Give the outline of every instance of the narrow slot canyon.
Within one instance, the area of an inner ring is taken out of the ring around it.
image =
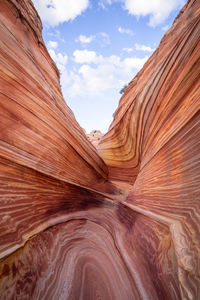
[[[0,300],[44,300],[91,300],[96,299],[111,300],[157,300],[200,299],[200,110],[200,0],[190,0],[182,9],[152,55],[138,74],[132,79],[121,98],[108,132],[93,146],[63,98],[60,86],[59,72],[48,52],[42,37],[42,24],[39,16],[30,0],[0,0],[0,208]]]

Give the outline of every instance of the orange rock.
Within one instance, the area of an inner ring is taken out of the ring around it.
[[[142,69],[130,83],[121,99],[113,120],[108,132],[103,138],[98,146],[98,151],[105,161],[109,168],[111,179],[127,181],[127,182],[134,183],[140,169],[151,160],[153,156],[171,140],[177,133],[199,110],[199,69],[198,65],[199,59],[199,1],[189,1],[186,6],[174,22],[171,29],[167,31],[160,44],[154,53],[146,63]]]
[[[1,96],[0,111],[0,299],[148,299],[152,300],[199,299],[200,291],[200,207],[199,203],[200,191],[200,129],[199,125],[200,91],[200,42],[199,38],[200,18],[200,1],[188,1],[171,28],[163,38],[158,48],[139,73],[131,82],[122,97],[109,131],[101,140],[97,151],[88,140],[84,131],[78,124],[62,96],[59,80],[59,73],[43,42],[41,21],[30,0],[0,0],[0,92]],[[92,131],[92,142],[101,134]]]
[[[57,68],[49,55],[42,39],[41,31],[42,27],[40,19],[31,2],[32,1],[1,1],[1,16],[0,39],[2,42],[0,48],[0,60],[1,68],[0,85],[1,99],[0,108],[1,112],[0,151],[0,155],[20,165],[26,166],[58,179],[78,185],[85,186],[91,185],[91,181],[96,183],[104,181],[107,177],[107,168],[102,160],[88,141],[82,130],[76,121],[72,112],[66,104],[61,94],[59,79],[59,73]]]
[[[200,206],[199,202],[200,192],[200,128],[199,124],[200,118],[200,41],[199,37],[200,23],[200,1],[189,1],[183,9],[161,41],[160,45],[135,78],[131,81],[122,98],[109,131],[103,138],[98,146],[98,151],[108,166],[110,179],[127,182],[133,185],[125,202],[131,209],[145,215],[152,220],[168,226],[171,238],[177,259],[177,273],[182,299],[198,299],[200,295],[200,270],[199,266],[200,258]],[[160,252],[160,258],[163,254],[164,247]],[[154,227],[153,223],[149,228]]]

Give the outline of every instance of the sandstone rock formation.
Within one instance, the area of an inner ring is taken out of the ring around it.
[[[88,140],[84,132],[77,123],[71,111],[65,103],[60,90],[58,70],[49,55],[43,42],[41,21],[30,0],[0,0],[0,7],[0,130],[0,299],[139,299],[157,300],[192,299],[198,300],[200,296],[200,151],[200,37],[200,1],[191,0],[185,6],[155,52],[135,78],[131,81],[122,98],[109,131],[100,142],[97,152]]]
[[[103,136],[103,135],[100,130],[95,130],[91,131],[88,135],[87,133],[87,137],[92,144],[96,147],[97,147],[101,140]]]

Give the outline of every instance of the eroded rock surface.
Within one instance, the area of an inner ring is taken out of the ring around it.
[[[97,147],[101,140],[103,136],[102,132],[99,130],[95,130],[91,131],[88,135],[87,133],[87,137],[92,144],[96,147]]]
[[[200,23],[200,1],[189,1],[162,40],[158,48],[135,78],[131,81],[122,98],[109,131],[100,142],[97,151],[90,143],[63,99],[60,89],[58,70],[49,55],[43,42],[41,21],[30,0],[0,0],[0,115],[0,299],[123,299],[148,299],[156,300],[199,299],[200,295],[200,165],[200,41],[199,37]]]

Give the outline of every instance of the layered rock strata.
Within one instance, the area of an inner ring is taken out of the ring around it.
[[[187,299],[198,299],[200,295],[200,270],[199,266],[200,252],[200,188],[200,63],[200,1],[188,1],[171,28],[164,36],[159,46],[143,68],[131,82],[122,97],[109,131],[103,138],[98,146],[99,152],[109,167],[109,176],[113,180],[129,182],[133,185],[125,202],[130,208],[149,217],[150,218],[168,226],[177,259],[177,271],[182,298]]]
[[[103,161],[98,155],[87,139],[74,117],[72,112],[66,104],[61,93],[59,81],[59,73],[54,63],[50,57],[44,44],[41,33],[42,27],[41,22],[38,15],[30,1],[16,1],[1,1],[0,40],[1,44],[0,53],[1,74],[0,78],[1,96],[1,117],[0,146],[1,156],[11,161],[38,171],[63,181],[82,186],[91,187],[91,179],[94,184],[107,180],[107,168]],[[79,164],[79,168],[75,167]]]
[[[193,299],[198,300],[200,296],[200,204],[200,143],[199,111],[200,105],[200,41],[199,37],[200,21],[200,1],[189,1],[162,40],[158,48],[135,78],[131,81],[122,98],[109,131],[100,142],[97,151],[90,143],[63,99],[60,89],[58,70],[49,55],[43,42],[41,21],[30,0],[0,0],[0,115],[0,299],[148,299],[156,300]]]

